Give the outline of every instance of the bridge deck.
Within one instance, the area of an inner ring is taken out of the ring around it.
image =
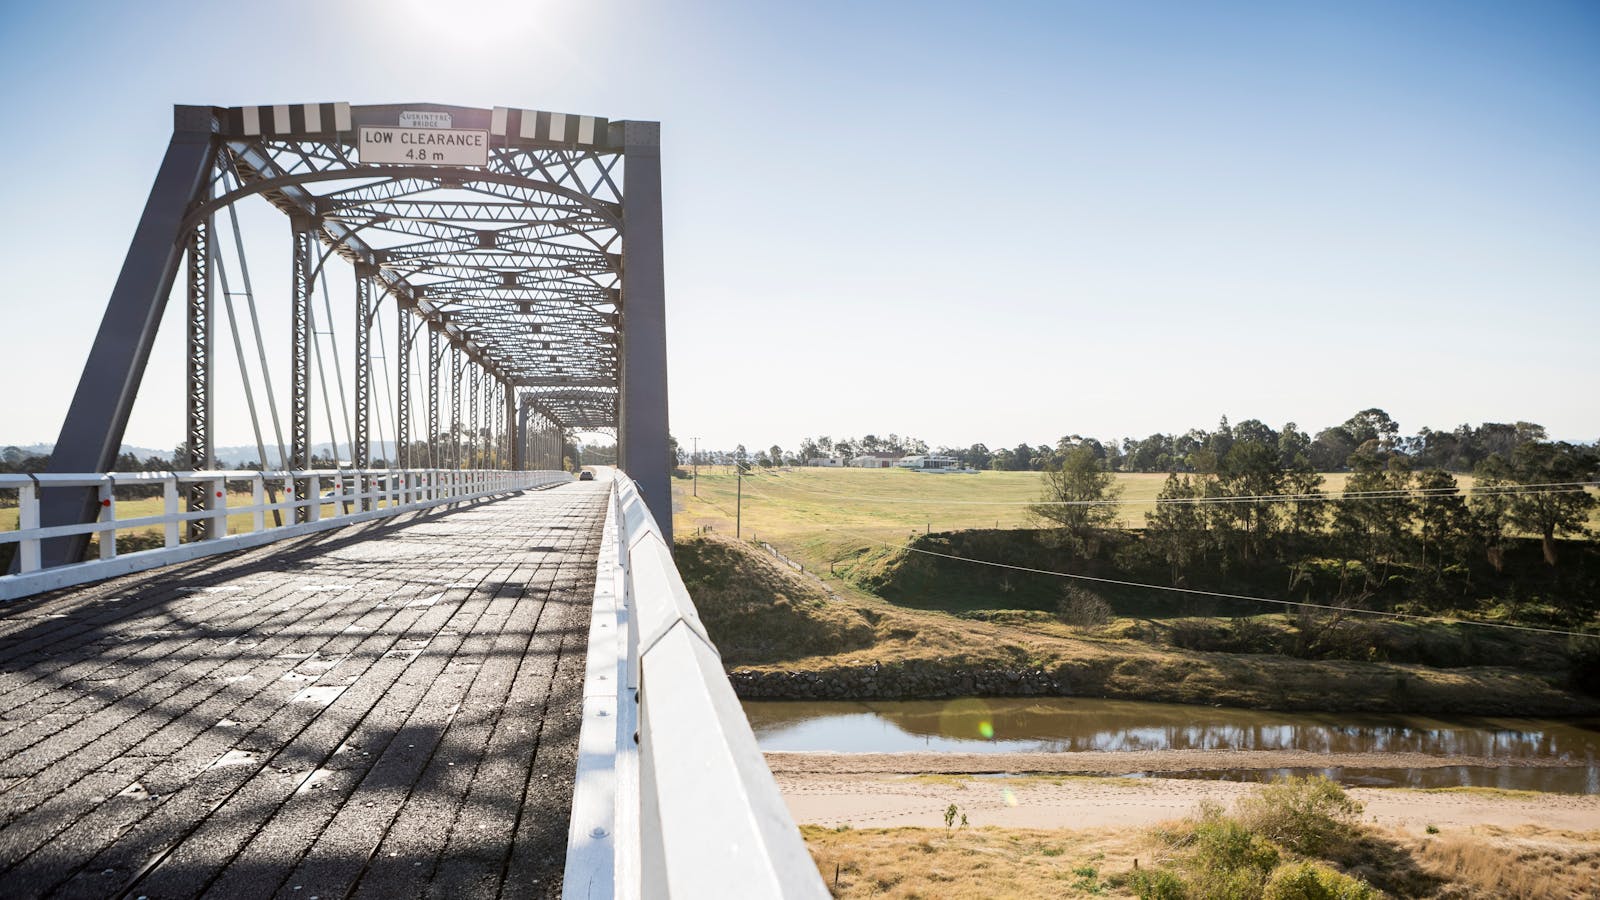
[[[204,560],[0,607],[0,895],[8,897],[405,897],[521,897],[559,894],[579,724],[588,609],[608,485],[579,482],[544,491],[338,530],[231,557]]]

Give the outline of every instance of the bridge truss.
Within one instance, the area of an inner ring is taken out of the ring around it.
[[[230,221],[247,297],[250,286],[235,204],[259,196],[286,215],[290,267],[287,441],[278,433],[282,469],[312,470],[316,292],[336,260],[353,268],[354,291],[345,314],[354,331],[349,449],[352,468],[366,470],[374,464],[373,421],[381,397],[393,432],[394,467],[558,468],[566,437],[575,431],[615,430],[620,463],[638,483],[658,521],[670,524],[659,143],[658,124],[499,107],[486,109],[427,104],[357,106],[322,103],[255,107],[176,107],[174,131],[52,456],[51,472],[107,472],[113,466],[168,297],[186,262],[186,460],[177,466],[212,468],[218,299],[234,323],[233,297],[222,262],[223,220]],[[362,130],[419,125],[484,136],[487,146],[481,165],[363,161]],[[43,499],[44,525],[93,522],[96,498],[86,491],[54,490]],[[373,325],[387,306],[397,324],[382,353],[388,381],[379,389]],[[47,544],[46,566],[81,558],[87,538],[80,536]],[[208,492],[195,489],[187,501],[192,512],[207,509]]]

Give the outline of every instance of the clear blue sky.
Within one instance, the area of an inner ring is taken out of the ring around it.
[[[1319,428],[1370,405],[1386,408],[1406,430],[1522,417],[1573,441],[1600,439],[1600,3],[1045,3],[371,2],[7,4],[0,13],[0,194],[6,384],[0,444],[53,440],[169,133],[171,104],[429,101],[538,108],[663,122],[673,432],[710,446],[794,444],[805,434],[912,433],[934,442],[1041,443],[1072,432],[1108,437],[1213,425],[1220,415]],[[182,415],[178,328],[169,324],[127,437],[132,444],[172,446]],[[233,402],[219,423],[218,443],[247,443],[250,429]],[[262,293],[280,283],[264,264]]]

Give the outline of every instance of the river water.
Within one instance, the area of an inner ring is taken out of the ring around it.
[[[1505,760],[1509,765],[1406,768],[1259,770],[1207,770],[1182,773],[1188,777],[1260,780],[1283,774],[1321,773],[1351,785],[1400,785],[1422,787],[1479,786],[1600,795],[1600,721],[1343,713],[1299,713],[1076,698],[969,698],[948,701],[823,702],[744,702],[744,707],[762,750],[784,751],[985,753],[1178,750],[1305,751],[1316,753],[1418,753],[1434,756]],[[1539,767],[1509,764],[1532,759],[1546,763]]]

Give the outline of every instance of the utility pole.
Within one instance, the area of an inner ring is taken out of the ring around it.
[[[744,466],[736,461],[735,465],[736,475],[736,540],[740,539],[742,527],[742,480],[744,476]]]
[[[693,474],[692,478],[693,496],[698,498],[698,436],[692,438],[694,448],[691,459]]]

